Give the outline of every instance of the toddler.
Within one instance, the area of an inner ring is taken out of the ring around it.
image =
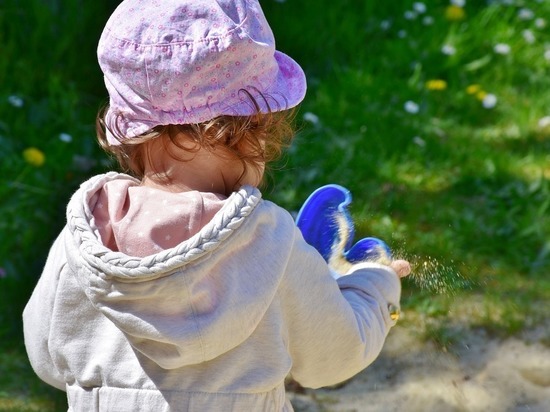
[[[400,296],[400,277],[411,271],[406,261],[356,263],[336,281],[323,257],[305,241],[289,213],[262,198],[259,189],[266,163],[276,158],[292,136],[292,110],[303,98],[307,87],[302,69],[291,58],[275,50],[273,35],[257,0],[123,0],[107,22],[98,46],[99,61],[110,98],[109,105],[98,117],[98,142],[133,176],[112,172],[91,178],[80,187],[67,206],[67,224],[53,245],[41,277],[24,311],[25,343],[32,366],[43,381],[67,392],[69,411],[292,411],[283,386],[288,375],[305,387],[316,388],[335,384],[354,376],[376,358],[396,317]]]

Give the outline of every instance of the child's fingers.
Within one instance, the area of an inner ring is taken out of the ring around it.
[[[411,267],[408,261],[399,259],[400,260],[395,260],[391,262],[390,266],[398,275],[401,278],[405,277],[410,274],[411,270]]]

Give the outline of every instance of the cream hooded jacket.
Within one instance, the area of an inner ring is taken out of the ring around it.
[[[32,366],[42,380],[68,393],[69,411],[291,411],[292,407],[285,397],[284,380],[289,374],[303,386],[315,388],[338,383],[355,375],[375,359],[393,322],[390,318],[388,305],[399,305],[400,283],[396,274],[388,267],[367,263],[354,266],[348,275],[334,280],[326,263],[316,250],[305,243],[290,214],[271,202],[263,200],[257,188],[245,187],[229,196],[223,207],[199,233],[175,247],[144,258],[138,258],[109,250],[102,244],[92,213],[98,192],[107,181],[130,178],[122,174],[110,173],[92,178],[77,191],[68,205],[66,226],[52,247],[42,275],[24,311],[25,343]]]

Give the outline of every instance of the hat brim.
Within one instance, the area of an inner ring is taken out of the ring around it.
[[[201,123],[223,115],[232,116],[244,116],[256,114],[258,110],[263,113],[283,111],[297,106],[304,99],[307,89],[306,76],[299,64],[287,55],[275,50],[274,55],[278,68],[276,75],[272,83],[261,87],[252,86],[244,88],[254,100],[255,104],[245,95],[236,96],[235,100],[210,104],[206,106],[193,108],[193,115],[187,118],[177,117],[164,112],[162,117],[154,119],[149,118],[141,120],[130,115],[127,123],[124,119],[127,117],[122,114],[119,120],[107,121],[106,124],[117,124],[116,130],[124,133],[124,138],[132,138],[145,133],[157,126],[172,124],[184,124]],[[110,145],[119,145],[121,142],[108,127],[105,134]],[[106,114],[107,117],[113,120],[117,118],[110,108]],[[122,119],[122,124],[117,122]]]
[[[279,72],[277,78],[277,84],[274,93],[266,93],[275,95],[279,94],[285,96],[286,107],[282,107],[281,110],[289,109],[295,107],[304,99],[307,88],[306,77],[302,69],[297,62],[293,60],[290,56],[278,51],[275,51],[275,58],[279,66]]]

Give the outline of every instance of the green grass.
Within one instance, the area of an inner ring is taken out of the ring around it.
[[[428,337],[447,347],[457,339],[457,330],[478,326],[505,337],[537,324],[550,309],[550,127],[538,123],[550,113],[550,2],[524,1],[535,17],[522,20],[522,7],[482,2],[467,2],[465,19],[454,23],[444,18],[448,1],[425,1],[427,12],[407,20],[404,12],[413,10],[413,2],[388,2],[304,0],[280,2],[265,0],[261,2],[275,32],[279,49],[293,56],[305,69],[310,89],[298,115],[299,133],[286,158],[278,164],[265,196],[296,212],[309,193],[322,184],[337,183],[348,187],[355,197],[351,210],[356,222],[357,237],[374,235],[386,240],[399,255],[411,259],[416,274],[404,282],[404,320],[419,323]],[[3,355],[0,370],[0,410],[60,410],[63,403],[31,371],[22,348],[20,315],[43,264],[48,248],[64,221],[64,208],[70,194],[84,178],[108,168],[108,163],[94,142],[93,119],[106,97],[94,51],[105,19],[118,2],[87,2],[76,0],[28,0],[23,7],[18,0],[5,0],[0,7],[0,163],[0,346]],[[488,109],[466,89],[473,84],[497,98],[495,107]],[[39,167],[26,163],[21,153],[32,146],[45,154],[45,163]],[[445,90],[428,90],[425,82],[436,79],[446,81]],[[418,106],[418,113],[408,113],[404,107],[409,100]],[[509,45],[509,54],[495,53],[497,43]],[[455,48],[452,56],[442,52],[443,46]]]
[[[26,412],[34,411],[38,412],[47,411],[58,411],[67,410],[65,394],[44,384],[36,378],[27,360],[22,347],[18,345],[16,347],[2,348],[0,355],[1,374],[0,375],[0,411]]]
[[[354,195],[353,209],[359,237],[373,234],[386,240],[415,264],[417,276],[405,282],[405,305],[419,312],[443,283],[454,292],[449,297],[445,288],[439,291],[442,299],[461,301],[466,296],[476,296],[493,309],[472,314],[471,325],[479,324],[505,334],[515,333],[524,325],[531,325],[541,318],[540,304],[548,310],[550,254],[550,128],[539,126],[539,121],[550,113],[548,42],[549,4],[530,2],[535,18],[521,20],[521,6],[467,4],[465,20],[451,23],[443,16],[447,2],[426,2],[427,12],[410,21],[404,17],[405,10],[412,10],[412,4],[387,5],[342,1],[337,5],[321,4],[319,10],[331,9],[300,25],[274,26],[281,47],[303,63],[310,77],[310,89],[301,113],[315,122],[306,122],[286,163],[286,170],[277,173],[272,197],[297,209],[307,192],[323,184],[334,182],[347,186]],[[274,7],[273,18],[281,23],[290,15],[305,15],[309,2],[286,2]],[[495,108],[485,109],[480,100],[466,91],[473,83],[498,99]],[[426,81],[443,79],[448,87],[437,91],[427,90]],[[417,104],[419,112],[412,114],[404,110],[407,100]],[[508,44],[510,52],[504,55],[495,52],[496,44]],[[442,53],[443,45],[452,45],[456,51],[452,56]],[[430,26],[422,22],[427,14],[434,19]],[[382,28],[383,22],[391,22],[390,28]],[[446,310],[444,317],[453,318]]]

